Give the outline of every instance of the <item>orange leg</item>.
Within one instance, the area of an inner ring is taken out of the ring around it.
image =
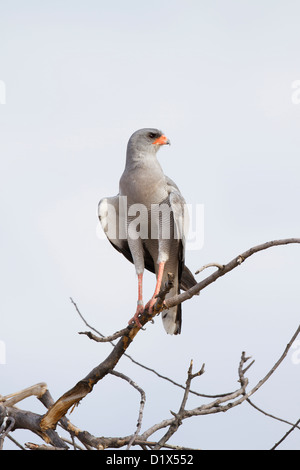
[[[129,320],[128,324],[135,322],[138,327],[141,328],[142,326],[140,322],[139,321],[139,315],[143,313],[144,309],[143,302],[142,288],[143,280],[143,273],[139,274],[138,275],[138,294],[137,309],[135,315]]]
[[[160,292],[162,280],[164,269],[165,262],[161,262],[160,264],[159,262],[159,267],[158,271],[156,287],[153,295],[149,302],[146,304],[145,308],[147,308],[149,309],[149,313],[152,314],[153,308],[156,302],[156,295]]]

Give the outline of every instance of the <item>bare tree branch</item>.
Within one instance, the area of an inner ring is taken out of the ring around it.
[[[259,381],[255,387],[249,392],[248,397],[249,397],[255,393],[269,378],[279,366],[282,362],[286,356],[293,343],[299,334],[300,332],[300,324],[299,326],[289,342],[286,346],[285,350],[284,351],[278,360],[266,375],[264,378]]]
[[[134,436],[116,437],[110,438],[93,436],[86,431],[82,431],[75,427],[66,417],[62,417],[59,424],[74,437],[76,436],[87,448],[105,449],[106,448],[118,448],[128,445],[140,445],[143,449],[146,446],[152,449],[169,448],[177,449],[180,447],[167,444],[168,439],[173,435],[181,424],[183,420],[193,416],[205,415],[215,413],[225,412],[241,404],[259,389],[263,385],[279,366],[287,354],[290,348],[300,331],[300,326],[299,326],[280,357],[264,378],[259,381],[249,392],[247,392],[248,380],[245,376],[245,373],[253,363],[253,360],[246,368],[245,365],[249,359],[243,351],[238,368],[238,374],[241,387],[236,391],[193,409],[187,411],[186,406],[192,380],[197,376],[202,375],[204,371],[204,366],[195,374],[192,373],[192,362],[190,365],[184,393],[179,409],[178,413],[172,413],[172,417],[154,425],[147,430],[141,435],[135,433]],[[67,447],[64,439],[59,437],[56,432],[50,429],[44,430],[40,425],[42,417],[34,413],[7,406],[4,403],[0,403],[0,420],[1,426],[0,433],[7,433],[19,428],[28,429],[35,433],[44,439],[46,444],[50,444],[51,448],[61,449]],[[45,391],[38,399],[46,406],[51,408],[53,404],[53,400],[48,390],[43,387]],[[149,441],[149,437],[159,430],[164,428],[168,428],[164,436],[157,442],[153,441]],[[274,447],[278,446],[300,422],[298,421]],[[122,374],[113,371],[113,375],[121,376],[130,382],[131,380]],[[32,449],[41,447],[35,444],[30,444]],[[48,449],[48,446],[42,446],[41,449]],[[35,387],[29,387],[28,390],[33,389]],[[137,385],[135,388],[140,389]]]
[[[82,332],[78,334],[84,334],[94,341],[99,342],[106,342],[107,338],[109,338],[108,342],[110,342],[113,347],[115,347],[115,343],[109,339],[114,335],[109,336],[105,336],[93,327],[89,325],[85,318],[79,309],[77,304],[71,299],[72,304],[75,306],[76,311],[85,324],[87,326],[97,332],[97,336],[90,332]],[[173,384],[173,385],[185,390],[185,386],[164,375],[163,375],[153,368],[141,363],[135,359],[130,355],[128,353],[124,353],[125,358],[126,357],[138,366],[154,374],[158,377]],[[216,398],[222,396],[227,396],[230,392],[221,393],[217,395],[200,393],[190,389],[190,393],[200,397],[207,398]]]
[[[27,444],[30,449],[68,449],[66,440],[60,437],[55,430],[57,423],[70,434],[72,445],[76,448],[75,437],[87,448],[105,449],[110,447],[117,448],[125,446],[138,445],[144,448],[179,448],[166,443],[177,430],[183,420],[193,416],[205,415],[214,413],[225,412],[241,404],[252,396],[270,377],[283,361],[300,331],[300,325],[280,357],[264,378],[247,392],[248,380],[244,375],[255,361],[246,366],[248,359],[243,351],[238,368],[240,388],[233,392],[225,394],[212,396],[200,394],[191,390],[191,381],[204,372],[204,364],[199,372],[193,374],[191,361],[185,386],[176,383],[139,363],[131,358],[126,352],[131,343],[140,329],[135,325],[130,325],[116,333],[100,340],[101,333],[88,325],[81,314],[75,302],[71,299],[79,315],[86,324],[97,333],[98,337],[90,332],[83,332],[95,341],[110,341],[114,348],[108,357],[91,371],[85,378],[81,380],[70,390],[64,394],[55,402],[52,398],[44,382],[4,397],[0,396],[0,449],[3,444],[4,438],[9,437],[9,433],[17,429],[28,429],[42,438],[47,445]],[[138,390],[141,396],[139,415],[136,432],[131,436],[109,438],[93,436],[86,431],[82,431],[72,424],[65,416],[68,410],[79,403],[87,394],[91,392],[95,384],[109,373],[126,380]],[[172,417],[155,424],[140,435],[145,399],[145,392],[129,378],[113,370],[122,355],[127,355],[131,360],[146,369],[184,389],[183,397],[177,413],[171,412]],[[168,281],[163,287],[158,297],[151,316],[146,308],[140,318],[140,322],[143,326],[164,309],[171,307],[185,301],[195,295],[216,280],[238,266],[253,254],[271,247],[295,243],[300,243],[299,237],[268,242],[249,249],[225,265],[213,263],[204,266],[200,271],[213,265],[219,269],[184,293],[165,300],[166,296],[173,284],[173,275],[169,273]],[[17,403],[30,395],[35,395],[48,409],[47,413],[43,416],[13,407]],[[193,393],[214,399],[210,402],[203,404],[193,409],[186,409],[189,393]],[[157,442],[148,440],[158,430],[167,428],[164,436]],[[300,419],[292,427],[274,447],[275,448],[298,426]],[[120,338],[116,345],[111,341],[116,338]]]
[[[154,448],[154,450],[161,449],[170,438],[177,430],[182,423],[182,419],[187,401],[190,390],[191,382],[194,378],[203,374],[204,372],[204,363],[201,369],[197,373],[193,374],[192,371],[193,365],[193,361],[191,360],[187,375],[186,386],[181,404],[178,413],[171,412],[174,417],[173,421],[168,430],[165,434],[159,441]]]
[[[255,409],[266,416],[267,416],[274,419],[289,425],[292,426],[294,426],[295,425],[291,422],[284,419],[278,417],[263,410],[253,403],[253,401],[248,398],[246,401]],[[300,426],[296,426],[299,430],[300,430]]]
[[[141,428],[142,424],[143,413],[145,405],[146,399],[146,395],[143,389],[137,385],[134,381],[127,376],[119,372],[111,370],[109,374],[114,375],[126,381],[132,386],[139,392],[141,396],[139,413],[138,417],[137,426],[136,430],[128,444],[127,449],[127,450],[131,447],[135,440]]]
[[[290,244],[300,244],[300,238],[290,238],[288,239],[276,240],[267,242],[253,247],[247,250],[243,254],[239,255],[225,265],[220,265],[221,269],[218,265],[218,270],[188,290],[164,301],[164,308],[168,309],[191,298],[212,283],[216,281],[219,277],[223,276],[235,268],[239,266],[248,258],[254,254],[272,247]]]
[[[241,388],[230,394],[224,397],[221,397],[213,401],[190,410],[181,410],[180,417],[181,421],[190,417],[195,416],[225,412],[241,404],[257,391],[268,379],[278,367],[286,356],[289,349],[300,332],[300,326],[299,326],[286,347],[279,359],[270,370],[263,379],[261,379],[249,392],[245,392],[248,385],[248,379],[244,377],[245,372],[254,362],[253,360],[250,365],[243,369],[245,362],[250,359],[246,357],[244,351],[242,354],[238,369],[239,381],[241,384]],[[157,431],[166,427],[176,426],[178,417],[174,417],[163,421],[152,426],[141,435],[141,438],[147,439]]]
[[[0,402],[4,402],[6,406],[12,406],[26,398],[31,396],[35,396],[40,397],[44,394],[47,389],[47,384],[45,383],[39,383],[37,384],[29,387],[18,392],[13,393],[5,396],[1,396],[0,398]]]
[[[46,430],[55,428],[58,421],[65,415],[69,408],[79,403],[87,394],[91,392],[95,384],[105,376],[108,372],[114,368],[131,343],[138,332],[140,331],[137,325],[131,325],[126,328],[124,333],[117,344],[114,349],[106,359],[92,370],[85,378],[80,381],[70,390],[63,395],[44,416],[41,421],[41,428]],[[294,243],[300,243],[300,238],[292,238],[288,239],[271,241],[251,248],[232,260],[221,269],[211,275],[187,291],[171,298],[165,300],[165,295],[170,289],[172,284],[172,280],[169,275],[169,282],[165,285],[164,290],[160,292],[151,316],[146,308],[141,315],[140,320],[142,327],[164,308],[169,308],[178,304],[197,294],[201,290],[242,263],[246,259],[255,253],[276,246]]]
[[[213,263],[209,263],[203,266],[195,272],[196,275],[208,268],[211,267],[217,267],[219,269],[223,269],[225,265],[214,262],[211,262]]]
[[[9,418],[11,423],[13,423],[12,427],[9,430],[9,432],[18,429],[28,429],[41,437],[45,442],[49,443],[55,447],[67,448],[66,444],[63,442],[55,431],[50,429],[48,430],[41,430],[40,424],[41,416],[35,413],[18,409],[14,407],[8,407],[0,403],[0,422],[5,424],[5,418]]]
[[[52,450],[56,450],[54,451],[61,450],[67,450],[66,448],[62,448],[53,446],[49,446],[44,444],[40,445],[34,443],[28,442],[29,443],[25,443],[25,445],[28,449],[33,450],[48,450],[46,451]]]
[[[97,366],[83,379],[79,382],[70,390],[63,395],[44,416],[41,421],[41,429],[54,429],[58,421],[67,413],[68,409],[77,404],[89,393],[91,392],[95,384],[111,371],[116,365],[129,346],[136,335],[140,330],[138,326],[136,324],[125,327],[123,335],[113,350],[103,362]],[[169,274],[167,283],[159,293],[157,297],[157,300],[153,308],[153,313],[149,313],[148,309],[145,309],[140,319],[140,322],[142,326],[151,320],[163,307],[165,297],[172,287],[173,275]]]
[[[94,334],[88,331],[86,332],[79,332],[79,334],[88,336],[88,337],[96,342],[111,342],[116,339],[119,338],[124,335],[127,331],[127,327],[123,329],[118,331],[113,334],[106,337],[101,337]]]
[[[300,419],[298,419],[296,423],[291,427],[289,431],[287,431],[283,437],[269,450],[275,450],[288,436],[297,426],[298,428],[299,422],[300,424]]]

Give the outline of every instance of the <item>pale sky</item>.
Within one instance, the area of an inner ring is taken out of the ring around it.
[[[1,2],[0,29],[0,81],[5,84],[5,104],[0,96],[1,218],[1,253],[0,340],[6,347],[6,364],[0,364],[0,393],[4,395],[44,381],[55,399],[74,385],[107,356],[111,349],[107,344],[97,344],[76,333],[86,329],[68,299],[73,297],[87,321],[106,335],[124,327],[136,308],[137,283],[134,268],[98,233],[97,204],[102,197],[115,195],[125,163],[126,144],[132,132],[145,126],[162,129],[173,144],[157,154],[165,173],[177,183],[188,204],[204,206],[204,247],[186,253],[186,263],[193,272],[208,262],[226,263],[246,249],[272,239],[299,237],[300,104],[295,95],[299,79],[300,7],[299,1],[257,0],[154,0],[149,3],[132,0],[108,2],[100,0],[39,2],[10,0]],[[137,336],[127,353],[143,363],[183,384],[191,358],[198,369],[204,361],[206,373],[194,382],[193,388],[209,395],[238,389],[237,370],[242,350],[256,360],[247,374],[252,387],[266,374],[280,356],[299,324],[299,245],[271,249],[256,255],[203,291],[200,296],[183,304],[183,333],[177,337],[166,335],[159,317]],[[290,428],[259,413],[246,404],[225,413],[186,420],[170,443],[204,449],[269,449]],[[138,393],[115,377],[106,377],[69,417],[73,424],[98,436],[121,436],[135,432],[139,401]],[[275,375],[252,399],[263,410],[293,422],[299,418],[300,366],[289,354]],[[145,390],[147,398],[142,431],[179,409],[182,392],[122,358],[116,369],[128,375]],[[27,399],[19,407],[43,414],[43,407],[35,399]],[[279,448],[300,449],[297,429]],[[145,275],[145,297],[150,298],[155,286],[154,275]],[[39,439],[24,432],[15,433],[22,443]],[[205,400],[191,397],[187,408],[198,406]],[[213,270],[199,274],[200,280]]]

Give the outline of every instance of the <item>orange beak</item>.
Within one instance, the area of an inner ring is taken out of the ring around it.
[[[155,140],[152,144],[155,145],[153,144],[160,145],[164,145],[169,144],[170,146],[170,142],[169,140],[165,135],[161,135],[160,137]]]

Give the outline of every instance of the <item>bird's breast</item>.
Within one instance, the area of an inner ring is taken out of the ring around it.
[[[147,172],[139,171],[141,172],[134,172],[131,174],[123,175],[120,180],[120,195],[127,197],[127,205],[138,204],[142,204],[147,207],[148,211],[151,207],[151,204],[159,204],[166,199],[168,195],[166,182],[165,181],[164,175],[158,175]]]

